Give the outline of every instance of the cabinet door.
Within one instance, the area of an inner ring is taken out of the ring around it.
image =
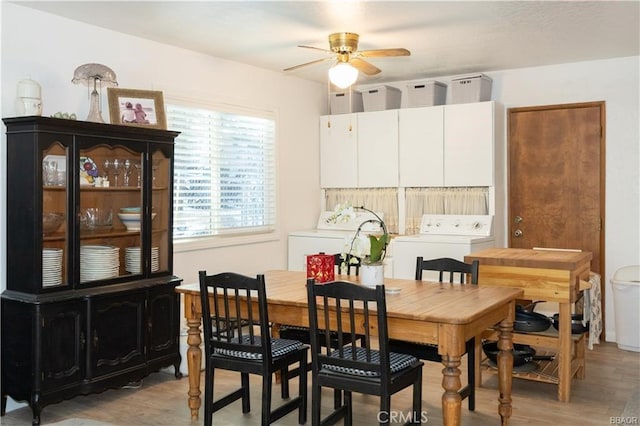
[[[175,355],[178,351],[179,321],[179,295],[175,292],[174,287],[166,285],[149,291],[147,315],[148,319],[147,323],[148,327],[148,352],[147,357],[148,361],[165,356]]]
[[[150,263],[144,266],[153,274],[158,273],[166,274],[172,272],[172,259],[173,249],[172,244],[173,202],[173,189],[172,168],[173,146],[166,147],[159,147],[153,146],[151,154],[151,212],[146,212],[145,217],[150,217],[151,243],[150,252],[144,252],[144,259],[150,259]]]
[[[358,114],[358,187],[362,188],[373,187],[398,187],[398,110],[387,110]]]
[[[57,139],[42,151],[42,280],[42,289],[62,288],[70,284],[69,270],[68,265],[70,249],[69,240],[69,218],[73,219],[73,214],[69,214],[69,187],[66,175],[67,162],[70,152],[69,146]],[[48,138],[42,137],[43,141]]]
[[[105,281],[120,277],[142,276],[144,272],[144,261],[148,257],[143,239],[143,227],[145,220],[145,196],[142,168],[146,148],[146,144],[127,141],[127,145],[122,145],[109,138],[83,136],[78,138],[80,147],[79,172],[75,178],[79,181],[79,199],[78,205],[80,246],[79,255],[79,284],[85,286],[102,285],[111,284]]]
[[[444,186],[494,186],[494,106],[493,102],[474,103],[445,105],[444,126]]]
[[[324,116],[320,117],[320,181],[322,188],[352,188],[358,186],[358,149],[357,145],[358,135],[357,114],[343,114],[339,115]]]
[[[399,183],[400,187],[414,187],[443,186],[444,180],[444,165],[443,161],[444,141],[444,106],[436,106],[420,108],[409,108],[399,110]]]
[[[90,348],[91,370],[88,376],[94,378],[118,372],[139,365],[144,367],[145,357],[145,291],[119,293],[115,295],[94,297],[90,302]]]
[[[74,383],[78,383],[85,378],[85,353],[86,338],[85,327],[86,321],[85,304],[82,300],[64,303],[50,304],[41,306],[41,345],[36,355],[40,360],[42,368],[42,390],[47,391]]]

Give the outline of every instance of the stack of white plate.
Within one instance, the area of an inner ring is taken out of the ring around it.
[[[81,282],[112,278],[119,276],[119,248],[114,246],[106,245],[82,245],[80,253],[80,278]]]
[[[141,247],[126,247],[125,250],[125,268],[127,272],[132,273],[141,273]],[[151,269],[153,273],[159,270],[159,247],[152,247],[151,258]]]
[[[42,252],[42,283],[43,287],[60,285],[62,282],[62,265],[63,251],[62,249],[44,248]]]

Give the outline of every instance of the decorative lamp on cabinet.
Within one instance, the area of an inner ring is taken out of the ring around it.
[[[115,72],[105,65],[92,63],[88,63],[80,66],[75,69],[72,83],[77,84],[83,84],[87,86],[89,92],[90,104],[90,111],[85,121],[104,123],[101,113],[101,94],[102,86],[109,87],[113,87],[118,86]]]

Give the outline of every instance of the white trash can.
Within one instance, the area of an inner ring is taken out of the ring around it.
[[[613,290],[615,313],[616,341],[619,348],[624,350],[640,352],[640,265],[633,265],[618,269],[611,280]]]

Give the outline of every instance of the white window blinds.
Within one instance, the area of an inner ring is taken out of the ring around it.
[[[174,238],[179,239],[220,235],[269,232],[275,228],[276,219],[275,156],[275,122],[273,118],[167,104],[167,128],[182,132],[175,140],[174,193]]]

